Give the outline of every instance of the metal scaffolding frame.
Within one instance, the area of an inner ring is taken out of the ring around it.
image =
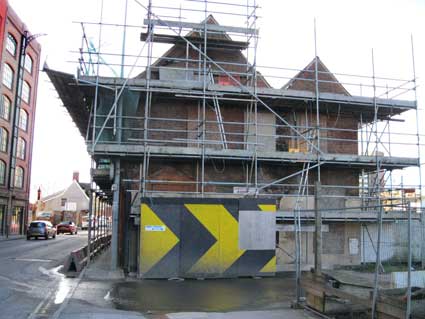
[[[247,0],[243,3],[210,2],[205,0],[189,0],[194,8],[155,6],[151,0],[145,5],[137,0],[132,0],[143,9],[146,15],[142,37],[143,44],[139,54],[126,54],[126,29],[141,26],[122,24],[104,23],[100,14],[100,23],[81,22],[83,36],[80,50],[78,86],[94,91],[86,138],[91,155],[95,160],[109,154],[128,155],[128,146],[137,146],[130,155],[139,160],[139,178],[121,178],[119,172],[115,174],[112,210],[118,212],[120,182],[138,186],[127,190],[144,196],[265,196],[279,199],[295,197],[293,216],[296,250],[295,259],[297,283],[297,302],[300,297],[299,281],[301,276],[301,215],[307,211],[301,208],[301,200],[314,194],[316,201],[326,198],[346,198],[361,199],[359,211],[376,213],[377,230],[375,282],[372,302],[374,315],[379,286],[381,231],[384,209],[412,213],[413,208],[396,202],[404,199],[393,195],[395,190],[415,188],[415,200],[422,199],[421,160],[421,136],[419,129],[414,52],[412,43],[413,79],[394,79],[375,76],[374,55],[372,50],[372,76],[335,73],[320,70],[317,49],[316,24],[314,20],[314,70],[296,70],[292,68],[273,68],[273,72],[282,72],[283,76],[269,75],[275,78],[288,79],[313,84],[313,92],[297,93],[291,90],[260,86],[268,76],[265,72],[273,67],[256,65],[259,36],[257,25],[257,0]],[[151,116],[152,99],[160,94],[197,102],[197,119],[188,119]],[[183,160],[196,162],[196,177],[194,181],[163,180],[150,177],[149,168],[152,162],[166,159]],[[358,127],[354,129],[323,126],[321,120],[322,106],[337,108],[336,122],[344,113],[341,109],[355,105],[364,110],[359,112]],[[322,184],[321,169],[330,165],[337,167],[353,166],[359,170],[359,182],[352,185]],[[244,181],[214,181],[206,178],[206,162],[211,163],[215,170],[218,161],[243,164]],[[123,27],[122,52],[101,52],[102,27]],[[416,110],[416,134],[391,132],[390,123],[403,120],[392,117],[408,110]],[[136,92],[144,99],[143,116],[124,115],[123,110],[123,96],[129,91]],[[243,50],[246,63],[222,61],[209,56],[210,46],[216,50],[221,40],[223,50],[235,48]],[[418,166],[419,180],[418,185],[394,185],[392,171],[412,166]],[[259,176],[262,163],[287,164],[291,169],[285,176],[264,182]],[[153,78],[154,72],[160,72],[162,61],[176,65],[167,69],[179,72],[183,70],[189,84]],[[220,112],[221,103],[237,103],[245,106],[244,121],[225,121]],[[178,43],[186,48],[186,58],[154,55],[155,42],[171,44]],[[299,124],[277,109],[274,100],[290,102],[289,108],[297,108],[296,103],[305,103],[297,112],[305,112],[305,119]],[[210,14],[227,15],[243,20],[246,27],[226,26],[209,23]],[[339,96],[319,91],[322,85],[343,85],[361,93],[355,96]],[[273,140],[276,146],[279,138],[297,145],[292,151],[288,149],[280,155],[265,151],[265,142]],[[359,154],[327,154],[328,143],[343,143],[355,145]],[[107,112],[99,113],[100,91],[114,92],[114,101]],[[322,213],[329,210],[316,206],[316,251],[320,255]],[[87,40],[87,26],[98,26],[98,45],[95,52]],[[120,78],[100,76],[101,66],[121,67]],[[391,156],[397,146],[416,150],[417,157]],[[192,191],[173,191],[155,190],[154,185],[191,186]],[[275,123],[260,123],[259,108],[274,117]],[[182,21],[182,12],[202,18],[202,23]],[[318,189],[341,189],[350,195],[318,193]],[[154,138],[155,133],[166,132],[167,136],[185,134],[186,138]],[[210,103],[218,111],[216,120],[208,119]],[[102,58],[120,57],[121,63],[106,63]],[[224,77],[230,85],[215,84],[214,77]],[[142,77],[131,74],[142,66],[146,67]],[[284,75],[295,72],[309,74],[310,78]],[[241,132],[226,132],[226,126],[238,126]],[[337,76],[345,80],[322,80],[323,76]],[[234,192],[211,190],[211,186],[220,186]],[[151,126],[152,122],[164,122],[168,128]],[[320,273],[320,258],[316,256],[316,273]],[[413,98],[412,102],[395,99],[401,96]],[[350,138],[334,136],[341,132],[355,137]],[[177,122],[187,127],[183,130],[172,126]],[[422,267],[425,263],[425,248],[422,247]],[[112,194],[106,191],[102,196],[112,199]],[[218,5],[230,10],[214,10]],[[273,134],[265,134],[266,128],[271,128]],[[422,212],[421,207],[415,207],[415,212]],[[125,69],[129,67],[129,75],[125,77]],[[112,136],[110,140],[104,139],[106,134]],[[352,207],[338,210],[352,211]],[[118,214],[114,213],[114,221],[118,220]],[[121,167],[118,158],[115,167]],[[285,134],[279,134],[277,130],[284,130]],[[383,198],[385,192],[391,199]],[[196,78],[188,80],[189,74]],[[425,222],[421,215],[422,227]],[[382,84],[383,80],[392,84]]]

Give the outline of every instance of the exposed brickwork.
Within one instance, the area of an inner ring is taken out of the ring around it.
[[[336,78],[327,68],[319,58],[317,57],[318,68],[319,92],[333,93],[346,95],[350,95],[346,89],[340,84]],[[315,58],[314,60],[283,87],[288,89],[308,91],[315,92]]]
[[[349,116],[335,115],[331,115],[327,117],[327,128],[326,135],[328,139],[327,142],[327,153],[346,154],[358,154],[358,136],[357,132],[358,124],[357,119]],[[346,131],[340,130],[331,130],[334,129],[343,129]]]
[[[203,114],[202,99],[188,99],[154,94],[151,104],[148,139],[158,141],[160,145],[187,147],[201,147],[203,125],[202,120]],[[148,179],[159,181],[170,181],[170,183],[153,182],[147,185],[147,190],[178,192],[200,192],[200,160],[150,160]],[[357,131],[358,119],[335,110],[331,112],[323,105],[320,115],[320,148],[324,153],[347,154],[358,154]],[[202,65],[198,61],[201,57],[197,51],[182,45],[175,45],[164,54],[163,58],[153,64],[152,79],[160,79],[159,68],[167,68],[172,81],[184,80],[202,80]],[[240,162],[206,159],[205,166],[205,192],[233,193],[234,185],[216,185],[217,182],[244,185],[250,164]],[[242,103],[219,100],[219,102],[229,149],[246,149],[248,126],[247,105]],[[302,106],[289,111],[276,110],[283,118],[310,139],[311,144],[317,146],[316,114],[314,105],[300,102]],[[224,50],[216,48],[208,48],[208,58],[218,62],[228,62],[240,65],[220,64],[227,71],[233,73],[235,78],[245,85],[249,80],[243,75],[249,67],[244,56],[240,50]],[[306,152],[314,151],[312,146],[290,128],[282,126],[278,128],[266,142],[277,144],[267,150]],[[258,171],[258,183],[269,183],[277,179],[299,171],[300,164],[260,163]],[[339,169],[322,167],[322,181],[323,185],[341,185],[354,186],[358,184],[358,171],[349,168]],[[207,99],[205,111],[206,148],[222,149],[221,138],[213,101]],[[350,95],[319,59],[318,63],[320,92]],[[294,90],[303,90],[315,92],[315,59],[289,83],[286,88]],[[268,193],[294,194],[298,192],[299,175],[285,181],[285,184],[292,184],[296,186],[275,186],[267,189]],[[226,85],[238,85],[214,65],[208,62],[208,68],[214,73],[214,82]],[[142,94],[137,111],[132,115],[144,117],[145,98]],[[314,170],[309,174],[309,183],[313,184],[317,177]],[[258,86],[269,87],[268,83],[259,75]],[[334,193],[340,195],[354,193],[349,189],[343,189]],[[143,138],[143,130],[131,133],[133,137]],[[133,170],[133,176],[139,176],[139,167]],[[143,122],[132,124],[143,128]],[[273,124],[273,117],[270,125],[283,123],[277,120]],[[312,186],[308,194],[315,194]],[[189,74],[180,71],[190,69]],[[348,131],[337,131],[333,129],[345,129]],[[147,74],[143,73],[138,76],[143,78]],[[194,61],[183,61],[186,57]],[[177,62],[172,58],[183,59]],[[156,118],[169,119],[163,121]],[[262,130],[268,134],[269,130]]]

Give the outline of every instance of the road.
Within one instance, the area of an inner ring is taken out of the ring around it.
[[[59,235],[54,239],[45,240],[41,239],[28,241],[24,239],[5,241],[0,242],[0,318],[11,318],[15,319],[26,318],[46,318],[52,315],[59,307],[76,279],[65,278],[59,271],[64,261],[71,251],[85,245],[87,241],[87,232],[79,232],[78,235]]]

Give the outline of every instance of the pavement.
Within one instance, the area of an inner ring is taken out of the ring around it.
[[[20,235],[9,235],[8,237],[6,236],[0,235],[0,242],[4,241],[15,240],[24,239],[25,237],[26,236]]]
[[[156,280],[142,280],[126,277],[121,270],[115,271],[110,271],[110,251],[108,250],[93,261],[75,281],[64,301],[52,318],[67,319],[114,319],[127,318],[134,319],[234,319],[240,318],[255,319],[275,319],[279,318],[292,319],[316,318],[303,310],[295,310],[290,308],[290,304],[293,299],[294,285],[294,280],[290,278],[210,280],[190,280],[178,281]]]

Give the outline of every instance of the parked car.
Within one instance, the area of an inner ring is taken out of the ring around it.
[[[65,233],[69,233],[72,235],[77,234],[77,227],[74,222],[70,221],[64,221],[57,225],[57,234]]]
[[[31,240],[31,237],[37,238],[42,237],[46,239],[46,240],[50,237],[54,239],[55,238],[57,233],[56,229],[52,224],[51,222],[42,220],[38,220],[40,221],[35,221],[31,222],[27,230],[27,240]]]

